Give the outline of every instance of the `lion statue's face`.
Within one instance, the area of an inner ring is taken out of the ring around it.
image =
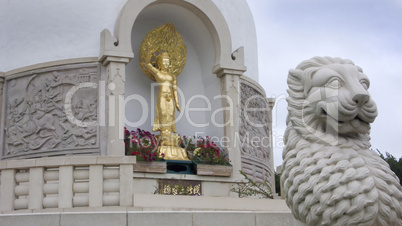
[[[349,64],[330,64],[321,67],[311,76],[302,79],[308,84],[304,91],[306,98],[303,110],[304,122],[315,125],[315,129],[327,133],[338,133],[344,135],[359,133],[368,133],[370,129],[370,125],[375,119],[377,115],[377,108],[375,103],[370,97],[368,90],[370,83],[368,77],[360,71],[356,66]]]

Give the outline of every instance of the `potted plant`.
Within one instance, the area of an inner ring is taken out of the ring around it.
[[[158,149],[158,143],[155,135],[151,134],[150,132],[139,129],[129,132],[125,127],[124,135],[125,133],[125,155],[137,156],[137,162],[134,166],[134,172],[139,172],[166,173],[166,163],[163,159],[163,152],[160,157]]]
[[[189,158],[195,163],[195,166],[197,175],[222,176],[230,176],[233,170],[228,157],[228,153],[224,150],[218,147],[208,136],[205,138],[200,137],[196,139],[194,138],[188,138],[184,136],[182,139],[182,146],[187,150]]]
[[[182,136],[180,146],[186,150],[188,155],[189,159],[193,161],[195,165],[195,170],[197,175],[220,176],[230,176],[233,170],[233,168],[228,157],[228,153],[223,149],[219,148],[208,136],[204,138],[200,136],[199,138]],[[134,166],[134,172],[141,172],[166,173],[166,163],[163,159],[163,152],[160,156],[158,149],[158,141],[152,133],[140,129],[129,131],[125,128],[124,134],[125,148],[125,155],[137,156],[137,162]]]

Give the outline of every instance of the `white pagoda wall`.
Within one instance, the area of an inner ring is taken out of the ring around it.
[[[99,1],[95,0],[79,1],[70,1],[66,0],[56,1],[39,0],[29,1],[14,1],[0,0],[0,29],[1,33],[0,46],[2,51],[0,55],[0,71],[5,72],[22,67],[45,62],[75,58],[90,57],[99,57],[100,33],[103,29],[114,30],[115,22],[120,11],[126,2],[125,0],[117,0]],[[248,68],[246,75],[258,81],[257,49],[254,21],[246,0],[213,0],[226,19],[232,36],[233,51],[242,46],[245,46],[245,64]]]
[[[181,106],[183,110],[189,107],[207,108],[207,111],[189,112],[178,123],[178,132],[183,135],[206,135],[220,137],[227,136],[232,144],[239,132],[238,123],[240,119],[237,111],[240,98],[240,87],[234,87],[242,80],[249,78],[248,82],[258,87],[257,46],[254,22],[246,1],[242,0],[232,1],[212,0],[222,14],[211,3],[205,4],[214,12],[215,18],[212,29],[211,24],[200,22],[202,12],[174,4],[154,3],[145,8],[136,18],[134,26],[131,20],[124,31],[132,31],[131,42],[135,58],[128,64],[130,56],[120,62],[106,63],[103,58],[96,77],[99,82],[99,103],[107,104],[101,91],[108,74],[115,75],[120,68],[125,66],[124,74],[126,79],[125,90],[126,98],[133,94],[141,95],[148,104],[147,121],[141,126],[132,126],[131,130],[137,127],[150,131],[154,112],[150,89],[151,82],[141,71],[138,66],[137,52],[141,41],[147,32],[155,27],[172,21],[183,36],[188,48],[187,65],[178,79],[179,86],[183,92],[185,101]],[[2,34],[0,41],[0,75],[5,75],[4,90],[12,83],[11,78],[22,76],[34,77],[37,69],[54,72],[50,65],[68,67],[74,63],[90,62],[98,64],[97,58],[100,54],[100,40],[102,30],[106,29],[113,32],[121,11],[127,1],[117,0],[104,2],[88,1],[78,3],[64,0],[55,3],[42,0],[20,2],[0,0],[0,30]],[[261,151],[245,148],[240,155],[239,147],[229,147],[229,153],[234,165],[234,174],[232,179],[240,178],[239,170],[242,169],[257,178],[263,179],[262,170],[268,168],[270,146]],[[110,134],[115,135],[122,129],[112,130],[110,125],[97,131],[96,146],[89,148],[87,154],[115,155],[114,150],[119,150],[118,156],[124,154],[123,149],[106,147],[106,141],[114,141]],[[235,103],[233,109],[235,113],[233,126],[221,127],[214,126],[212,122],[223,123],[223,112],[214,115],[222,106],[221,94],[231,96]],[[138,103],[131,101],[127,106],[125,114],[130,121],[138,121]],[[4,91],[3,106],[3,129],[5,124],[4,120],[9,116],[5,106],[11,102],[10,96]],[[58,148],[64,153],[58,153],[46,149],[46,157],[67,153],[63,147]],[[31,157],[43,156],[40,152],[29,157],[17,152],[8,158]],[[235,52],[239,68],[233,67],[230,49]],[[225,58],[222,65],[213,65],[217,62],[214,58],[220,54]],[[197,98],[187,107],[188,100],[196,95],[203,96],[206,99]],[[260,152],[263,152],[264,162],[255,164]],[[210,124],[203,127],[193,126],[190,121],[200,124]],[[256,157],[248,161],[240,161],[249,155]],[[265,95],[262,89],[257,93],[263,100]],[[224,31],[219,37],[214,34],[215,30]],[[109,60],[122,60],[112,55]],[[129,5],[138,4],[139,1],[131,1]],[[219,51],[219,46],[225,46],[224,51]],[[20,95],[29,95],[29,92],[21,92]],[[103,118],[110,118],[107,111]],[[212,72],[214,66],[220,71]],[[264,129],[265,134],[269,134],[269,129]],[[56,137],[62,137],[60,131]],[[4,138],[0,143],[4,147]],[[211,103],[210,110],[207,102]],[[239,129],[246,131],[245,127]],[[107,44],[114,46],[112,42]]]

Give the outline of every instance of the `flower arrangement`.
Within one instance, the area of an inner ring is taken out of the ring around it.
[[[146,161],[150,162],[155,161],[159,161],[163,160],[163,152],[161,157],[159,156],[158,145],[157,139],[156,139],[155,135],[151,134],[150,132],[139,129],[131,131],[131,132],[124,128],[125,153],[126,155],[137,156],[137,161]]]
[[[228,157],[228,153],[217,146],[208,136],[204,138],[202,137],[190,137],[182,136],[180,147],[184,148],[187,152],[190,159],[197,163],[201,163],[223,165],[230,165],[230,161]],[[159,147],[158,141],[155,135],[150,133],[150,132],[139,129],[130,132],[125,126],[124,131],[125,153],[126,155],[137,156],[137,161],[146,161],[150,162],[155,161],[159,161],[163,160],[163,153],[159,156],[158,145]]]
[[[228,153],[218,147],[208,136],[204,138],[202,137],[194,138],[196,137],[190,137],[182,136],[181,147],[185,148],[189,156],[194,162],[201,163],[211,164],[226,165],[230,165],[230,161],[228,157]]]

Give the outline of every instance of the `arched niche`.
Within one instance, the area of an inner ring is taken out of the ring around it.
[[[143,9],[136,19],[133,26],[131,36],[131,44],[134,54],[138,54],[138,50],[142,40],[149,31],[168,22],[172,22],[184,40],[187,47],[187,56],[186,65],[183,71],[178,78],[180,101],[182,112],[177,114],[177,129],[179,134],[186,135],[196,135],[221,137],[224,136],[222,103],[220,85],[220,79],[211,72],[215,64],[215,48],[213,39],[208,29],[201,19],[191,11],[180,5],[168,3],[156,3],[150,5]],[[138,127],[151,132],[155,113],[155,104],[157,92],[157,87],[154,82],[145,76],[142,72],[137,59],[135,56],[126,66],[125,99],[132,99],[125,106],[125,114],[127,119],[126,126],[130,129]],[[146,104],[139,100],[146,100]],[[146,120],[141,122],[141,118]]]
[[[134,113],[140,109],[135,101],[125,110],[122,101],[111,101],[124,95],[127,97],[132,94],[140,96],[145,95],[151,82],[135,66],[137,59],[132,61],[139,45],[146,33],[157,26],[170,22],[174,24],[187,43],[189,59],[186,68],[179,77],[178,84],[189,94],[184,98],[190,98],[195,95],[201,90],[201,95],[207,95],[206,99],[214,101],[215,105],[210,110],[206,100],[199,98],[194,101],[190,107],[207,107],[207,113],[200,114],[190,113],[190,117],[194,115],[193,121],[201,123],[212,123],[212,118],[217,122],[223,118],[223,123],[230,122],[222,127],[205,127],[199,131],[207,133],[202,135],[224,137],[228,145],[226,148],[229,152],[233,166],[233,172],[232,179],[240,178],[240,155],[236,141],[238,133],[238,120],[240,85],[239,78],[246,70],[244,63],[244,51],[242,47],[232,53],[232,41],[226,20],[215,4],[210,0],[129,0],[123,8],[117,20],[113,36],[107,29],[101,32],[101,44],[99,61],[105,66],[105,75],[107,86],[110,90],[106,90],[109,100],[107,112],[109,119],[107,131],[107,155],[124,155],[124,142],[122,141],[124,120],[119,120],[125,115],[130,115],[133,111],[133,118],[129,119],[134,122],[140,119]],[[192,135],[198,128],[191,125],[189,121],[185,119],[178,122],[177,126],[180,133]],[[142,128],[151,130],[152,118],[154,102],[147,106],[149,115],[144,115],[143,111],[138,115],[146,117],[148,121]],[[222,95],[227,99],[214,98],[215,94]],[[126,83],[131,83],[133,87],[127,87]],[[142,102],[147,102],[144,96]],[[183,126],[186,130],[180,131]],[[215,114],[216,110],[222,111]]]
[[[133,57],[131,42],[132,28],[139,15],[148,7],[159,4],[168,4],[183,7],[191,12],[204,24],[211,36],[214,45],[215,53],[214,65],[216,71],[220,68],[243,68],[242,62],[234,61],[231,56],[232,50],[232,42],[228,26],[224,17],[215,4],[210,0],[197,1],[189,0],[165,0],[161,1],[155,0],[129,0],[123,8],[115,25],[114,36],[116,39],[112,46],[109,45],[112,43],[106,43],[107,47],[109,47],[104,49],[127,57]]]

